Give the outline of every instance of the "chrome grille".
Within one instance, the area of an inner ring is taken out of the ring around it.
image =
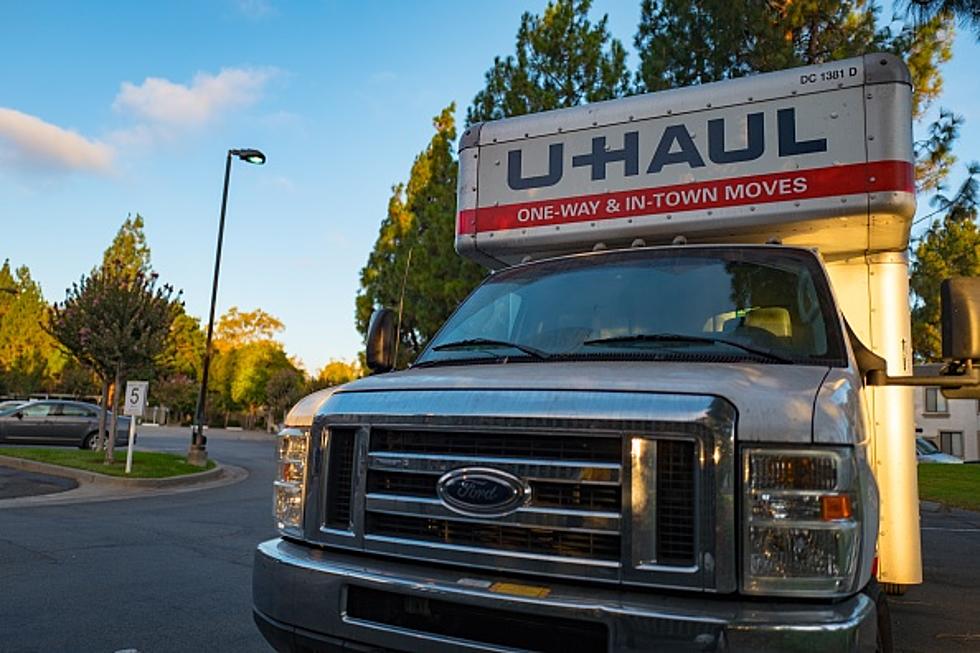
[[[505,551],[527,552],[540,555],[618,561],[621,555],[619,534],[584,533],[556,529],[526,528],[468,521],[407,517],[382,513],[369,513],[367,519],[367,531],[375,534],[463,546],[495,549]]]
[[[695,492],[695,451],[693,442],[670,440],[660,440],[658,444],[656,483],[657,506],[656,513],[656,547],[659,562],[663,564],[692,565],[695,561],[695,517],[696,513]]]
[[[352,487],[356,431],[352,429],[332,429],[329,436],[329,463],[327,469],[326,511],[324,523],[327,527],[347,531],[351,526]]]
[[[530,505],[534,506],[607,512],[619,512],[621,508],[621,489],[617,486],[571,483],[533,481],[529,483],[532,493]],[[434,475],[392,472],[384,470],[370,470],[367,477],[368,481],[367,490],[369,494],[392,494],[419,497],[437,498],[436,488],[438,477]]]
[[[378,429],[371,429],[368,456],[365,535],[434,543],[444,546],[579,560],[590,564],[597,561],[617,564],[621,557],[621,480],[622,436],[596,436],[527,433]],[[437,497],[436,486],[442,473],[475,464],[488,465],[521,477],[532,489],[529,503],[512,515],[487,519],[466,518],[445,508]]]
[[[621,446],[618,439],[583,436],[499,433],[461,432],[451,433],[415,430],[373,429],[371,435],[371,452],[393,452],[423,454],[474,456],[493,458],[512,458],[545,459],[560,461],[601,461],[618,464],[621,458]]]
[[[729,592],[734,590],[734,408],[723,399],[625,393],[473,391],[337,394],[316,425],[321,430],[322,468],[311,477],[311,491],[317,502],[307,505],[307,539],[320,545],[469,568],[626,584]],[[514,476],[529,487],[528,501],[512,513],[499,516],[464,515],[450,510],[437,493],[437,482],[446,473],[468,467],[488,467]]]

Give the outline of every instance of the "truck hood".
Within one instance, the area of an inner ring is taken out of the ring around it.
[[[764,364],[723,364],[676,362],[587,362],[486,364],[413,369],[368,377],[338,388],[338,394],[367,392],[472,391],[508,390],[616,392],[714,396],[729,401],[737,409],[739,439],[743,441],[787,442],[812,442],[814,405],[821,384],[829,371],[829,367]],[[426,413],[426,407],[420,404],[419,413]]]

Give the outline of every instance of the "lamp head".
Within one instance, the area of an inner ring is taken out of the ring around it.
[[[244,161],[252,164],[261,165],[265,163],[266,157],[262,152],[256,149],[234,149],[229,151],[229,154],[233,155]]]

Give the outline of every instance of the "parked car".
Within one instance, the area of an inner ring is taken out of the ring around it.
[[[86,402],[58,400],[40,400],[0,410],[0,444],[55,444],[77,446],[84,449],[95,449],[101,407]],[[115,442],[118,447],[127,444],[130,417],[119,415]],[[111,413],[106,415],[106,428],[109,428]]]
[[[954,456],[944,453],[931,441],[923,437],[916,437],[916,447],[917,459],[919,463],[933,463],[956,464],[962,464],[963,460]]]
[[[23,400],[5,400],[0,402],[0,413],[6,412],[7,410],[18,407],[24,405],[29,402]]]

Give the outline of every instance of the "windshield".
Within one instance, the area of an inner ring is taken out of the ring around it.
[[[843,350],[840,331],[826,280],[814,256],[805,251],[773,248],[688,247],[632,250],[551,260],[495,273],[460,306],[421,355],[415,365],[461,362],[517,360],[561,360],[595,358],[722,360],[743,359],[763,362],[843,365]]]
[[[929,455],[941,453],[940,449],[932,442],[924,438],[917,438],[916,442],[917,452],[921,455]]]

